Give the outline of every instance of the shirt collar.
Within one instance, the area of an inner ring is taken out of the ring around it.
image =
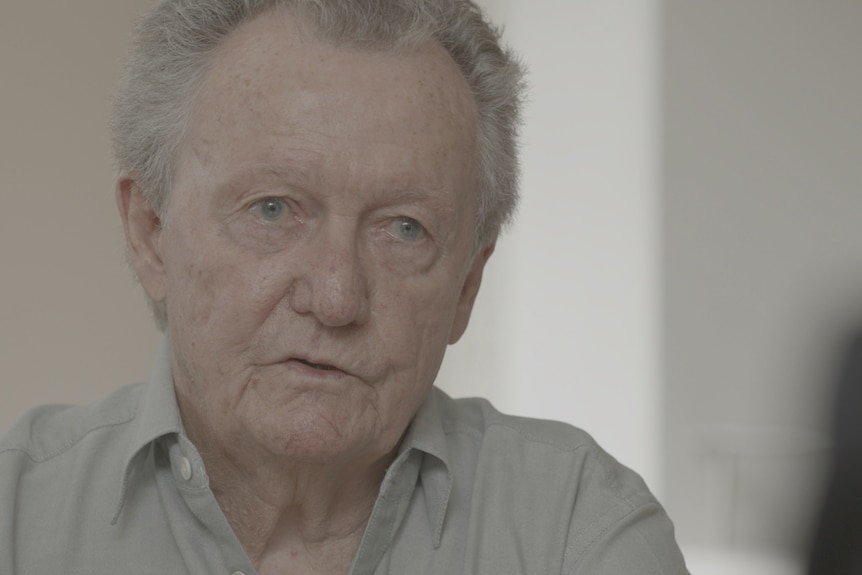
[[[138,470],[145,448],[157,439],[168,434],[182,432],[182,424],[175,394],[171,365],[171,353],[169,339],[165,336],[160,345],[148,381],[141,389],[136,408],[136,412],[129,431],[129,439],[123,457],[122,483],[120,489],[117,505],[112,524],[116,523],[122,511],[131,478]]]
[[[440,547],[444,522],[452,489],[453,481],[450,457],[440,404],[448,399],[444,392],[434,386],[414,417],[406,437],[402,445],[402,453],[417,450],[424,454],[419,474],[423,486],[427,507],[428,519],[433,529],[435,549]]]

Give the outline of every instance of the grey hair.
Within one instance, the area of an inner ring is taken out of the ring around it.
[[[434,39],[441,44],[458,65],[471,90],[477,107],[479,155],[478,207],[475,242],[477,250],[493,241],[513,217],[518,197],[518,177],[517,140],[524,83],[522,67],[512,52],[500,45],[500,31],[490,24],[472,0],[164,0],[138,24],[136,39],[115,98],[112,125],[114,155],[119,172],[133,175],[150,205],[162,218],[166,217],[175,159],[188,130],[197,94],[218,48],[228,35],[244,23],[272,10],[285,10],[321,39],[362,49],[380,50],[406,48]],[[157,326],[164,330],[167,324],[164,302],[151,302]]]

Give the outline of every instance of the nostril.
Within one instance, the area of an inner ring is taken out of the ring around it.
[[[301,277],[291,283],[287,294],[287,298],[293,311],[301,315],[311,312],[313,307],[312,300],[312,292],[311,287],[306,279]]]

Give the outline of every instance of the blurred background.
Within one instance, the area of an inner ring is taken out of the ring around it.
[[[483,4],[530,69],[523,143],[523,201],[517,223],[501,241],[486,276],[471,327],[445,361],[439,384],[452,394],[489,396],[503,411],[567,421],[589,430],[618,459],[641,472],[669,510],[693,573],[795,575],[803,573],[832,452],[831,410],[845,346],[862,325],[862,34],[862,3],[852,0],[725,0],[719,3],[684,0],[483,0]],[[153,3],[148,0],[78,0],[73,2],[9,3],[0,19],[0,327],[0,430],[36,403],[93,401],[119,385],[146,378],[159,336],[123,258],[123,240],[113,200],[113,176],[107,126],[111,96],[136,16]]]

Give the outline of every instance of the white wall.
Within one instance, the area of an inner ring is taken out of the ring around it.
[[[576,0],[547,0],[529,3],[516,1],[489,3],[490,12],[505,24],[505,39],[521,53],[528,68],[530,89],[524,128],[522,206],[514,228],[501,242],[491,262],[474,319],[465,339],[451,350],[442,377],[445,388],[458,395],[473,394],[488,396],[505,411],[568,421],[589,430],[616,458],[641,472],[656,491],[661,489],[661,394],[658,358],[659,354],[658,87],[659,13],[657,1],[599,2]]]
[[[726,0],[722,2],[666,1],[664,195],[664,324],[668,471],[666,503],[685,542],[744,550],[765,550],[803,561],[828,444],[825,408],[830,400],[840,351],[848,334],[862,327],[862,75],[858,58],[862,52],[862,3],[842,0]]]

